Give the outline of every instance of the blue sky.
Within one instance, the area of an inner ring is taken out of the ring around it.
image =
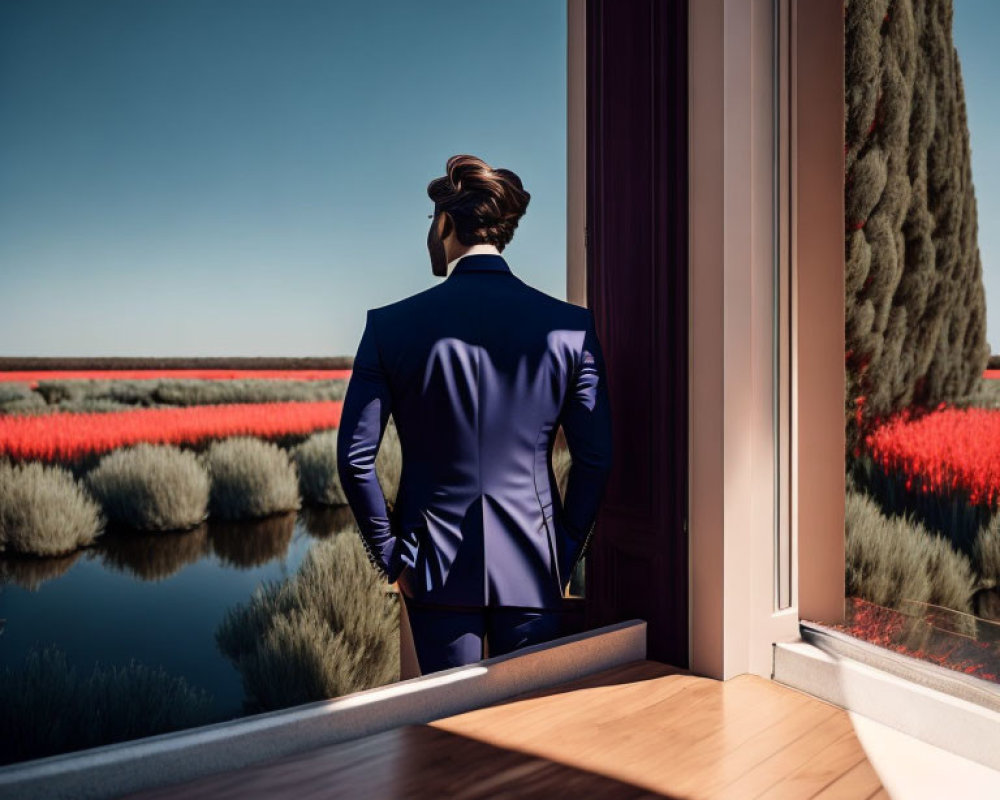
[[[448,155],[465,151],[518,171],[534,198],[505,254],[518,276],[554,296],[565,298],[565,135],[566,25],[564,0],[393,0],[365,3],[324,0],[3,0],[0,17],[0,355],[353,355],[367,308],[385,304],[440,282],[430,271],[425,247],[428,180],[442,173]],[[954,31],[965,84],[987,306],[987,338],[1000,353],[1000,224],[1000,142],[1000,59],[995,58],[1000,6],[995,0],[954,0]]]
[[[519,278],[565,300],[566,148],[566,0],[391,0],[366,3],[329,0],[3,0],[0,11],[0,355],[281,355],[354,355],[367,310],[435,285],[425,244],[431,205],[425,189],[453,153],[470,153],[519,173],[533,199],[504,255]]]
[[[1000,33],[1000,4],[994,0],[953,0],[953,37],[961,65],[968,121],[972,159],[972,174],[978,209],[978,236],[987,304],[987,338],[994,353],[1000,353],[1000,224],[1000,139],[1000,96],[996,93],[1000,82],[1000,60],[997,56],[997,38]]]

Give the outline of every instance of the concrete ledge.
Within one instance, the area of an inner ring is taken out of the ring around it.
[[[1000,739],[1000,713],[992,709],[917,683],[834,652],[829,652],[801,639],[795,642],[777,643],[773,646],[772,676],[774,680],[886,725],[915,738],[994,769],[1000,770],[1000,750],[995,746]]]
[[[404,725],[421,724],[493,703],[525,692],[544,688],[646,657],[646,621],[635,619],[567,636],[465,666],[449,669],[340,697],[179,731],[47,757],[0,767],[0,797],[22,800],[72,798],[111,798],[157,786],[173,784],[334,743],[366,736]]]

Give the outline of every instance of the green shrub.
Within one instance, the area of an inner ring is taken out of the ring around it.
[[[69,470],[57,465],[45,465],[39,462],[15,464],[0,459],[0,551],[50,556],[66,554],[94,542],[103,531],[106,521],[99,506],[75,480]]]
[[[291,450],[291,454],[298,468],[300,493],[307,502],[325,505],[345,505],[347,501],[337,471],[337,455],[336,451],[337,429],[315,432],[306,440]]]
[[[199,456],[209,473],[211,481],[209,508],[211,516],[223,519],[239,519],[263,517],[271,514],[299,509],[301,505],[297,468],[288,453],[273,443],[249,436],[237,436],[214,442]]]
[[[89,677],[80,677],[57,646],[51,645],[39,651],[36,644],[28,653],[20,670],[3,667],[0,675],[0,763],[11,763],[168,732],[219,721],[211,709],[211,695],[191,687],[183,677],[170,677],[162,668],[151,668],[133,661],[124,667],[95,665]]]
[[[143,443],[117,449],[103,456],[97,466],[85,475],[86,485],[101,504],[107,517],[115,523],[139,530],[170,530],[191,528],[206,520],[210,486],[208,473],[195,454],[174,445]]]
[[[248,603],[229,609],[216,632],[217,645],[242,674],[247,707],[253,711],[270,710],[335,697],[399,680],[399,636],[398,597],[386,591],[385,583],[370,565],[356,528],[347,528],[331,538],[314,543],[296,573],[282,583],[266,582],[258,586]]]

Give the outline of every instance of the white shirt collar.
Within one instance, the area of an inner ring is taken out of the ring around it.
[[[460,259],[467,255],[471,255],[481,253],[487,253],[500,255],[500,252],[496,246],[490,243],[478,243],[470,247],[470,249],[458,257],[449,262],[447,266],[447,272],[450,275],[454,267]]]

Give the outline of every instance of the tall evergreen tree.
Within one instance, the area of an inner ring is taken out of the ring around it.
[[[971,172],[970,144],[960,63],[952,38],[953,0],[845,0],[845,182],[846,424],[848,453],[856,452],[872,422],[908,406],[929,407],[966,397],[976,389],[990,354],[985,335],[985,295],[977,236],[977,206]]]

